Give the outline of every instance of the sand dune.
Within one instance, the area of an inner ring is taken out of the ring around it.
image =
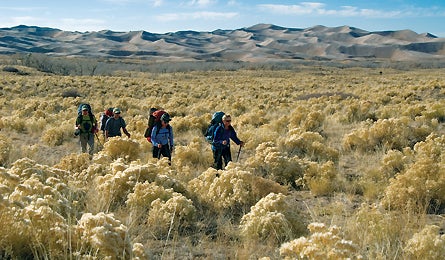
[[[118,32],[107,30],[95,32],[75,32],[63,31],[56,29],[22,25],[10,28],[0,28],[0,53],[4,54],[19,53],[43,53],[60,56],[121,57],[148,58],[155,60],[182,60],[258,61],[303,59],[317,59],[322,58],[335,60],[356,59],[370,59],[374,58],[396,60],[443,59],[445,54],[445,39],[436,37],[428,33],[418,34],[410,30],[370,32],[350,26],[330,27],[319,25],[303,29],[282,27],[269,24],[258,24],[253,26],[234,30],[217,30],[210,32],[182,31],[163,34],[156,34],[144,31]]]

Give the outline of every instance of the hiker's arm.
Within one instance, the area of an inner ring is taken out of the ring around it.
[[[129,138],[130,138],[130,134],[125,127],[121,129],[123,130],[123,131],[127,136]]]
[[[109,138],[108,137],[108,130],[105,130],[105,139]]]
[[[157,126],[154,126],[151,133],[151,141],[154,147],[155,145],[157,148],[158,144],[158,141],[156,137]]]
[[[243,146],[244,144],[244,142],[243,142],[238,138],[235,130],[232,130],[231,133],[230,138],[238,145]]]
[[[173,130],[174,129],[170,128],[169,137],[170,146],[170,150],[173,151],[174,149],[174,141]]]

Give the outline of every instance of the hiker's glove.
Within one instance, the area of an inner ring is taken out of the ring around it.
[[[241,140],[239,145],[242,147],[244,146],[244,142],[242,141]]]
[[[147,137],[146,140],[151,143],[151,137]]]
[[[80,129],[76,129],[74,133],[75,136],[78,136],[80,133]]]
[[[126,134],[128,138],[130,138],[130,134],[128,133]]]

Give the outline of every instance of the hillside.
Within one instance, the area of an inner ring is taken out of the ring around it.
[[[268,24],[258,24],[250,27],[233,30],[216,30],[211,32],[181,31],[162,34],[157,34],[143,31],[118,32],[107,30],[92,32],[78,32],[64,31],[57,29],[22,25],[10,28],[0,28],[0,54],[31,53],[39,53],[57,56],[63,56],[115,58],[129,58],[148,59],[156,61],[234,61],[257,62],[307,59],[323,60],[370,59],[386,59],[395,61],[428,60],[445,58],[445,39],[437,37],[428,33],[419,34],[410,30],[369,32],[361,29],[347,26],[335,27],[316,26],[304,29],[286,28]]]

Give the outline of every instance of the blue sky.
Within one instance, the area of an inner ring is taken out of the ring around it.
[[[421,0],[417,1],[391,0],[382,1],[378,0],[343,0],[335,1],[331,0],[317,1],[278,1],[268,0],[264,1],[220,0],[185,0],[181,1],[157,0],[80,0],[73,1],[59,0],[40,1],[36,0],[12,0],[0,2],[0,27],[10,27],[22,24],[32,26],[48,27],[71,31],[97,31],[105,29],[116,31],[136,31],[143,30],[154,33],[162,33],[186,30],[205,31],[212,31],[218,29],[236,29],[251,26],[260,23],[268,23],[290,28],[306,28],[318,25],[333,27],[347,25],[370,31],[398,30],[409,29],[419,33],[428,32],[440,37],[445,37],[445,0]]]

